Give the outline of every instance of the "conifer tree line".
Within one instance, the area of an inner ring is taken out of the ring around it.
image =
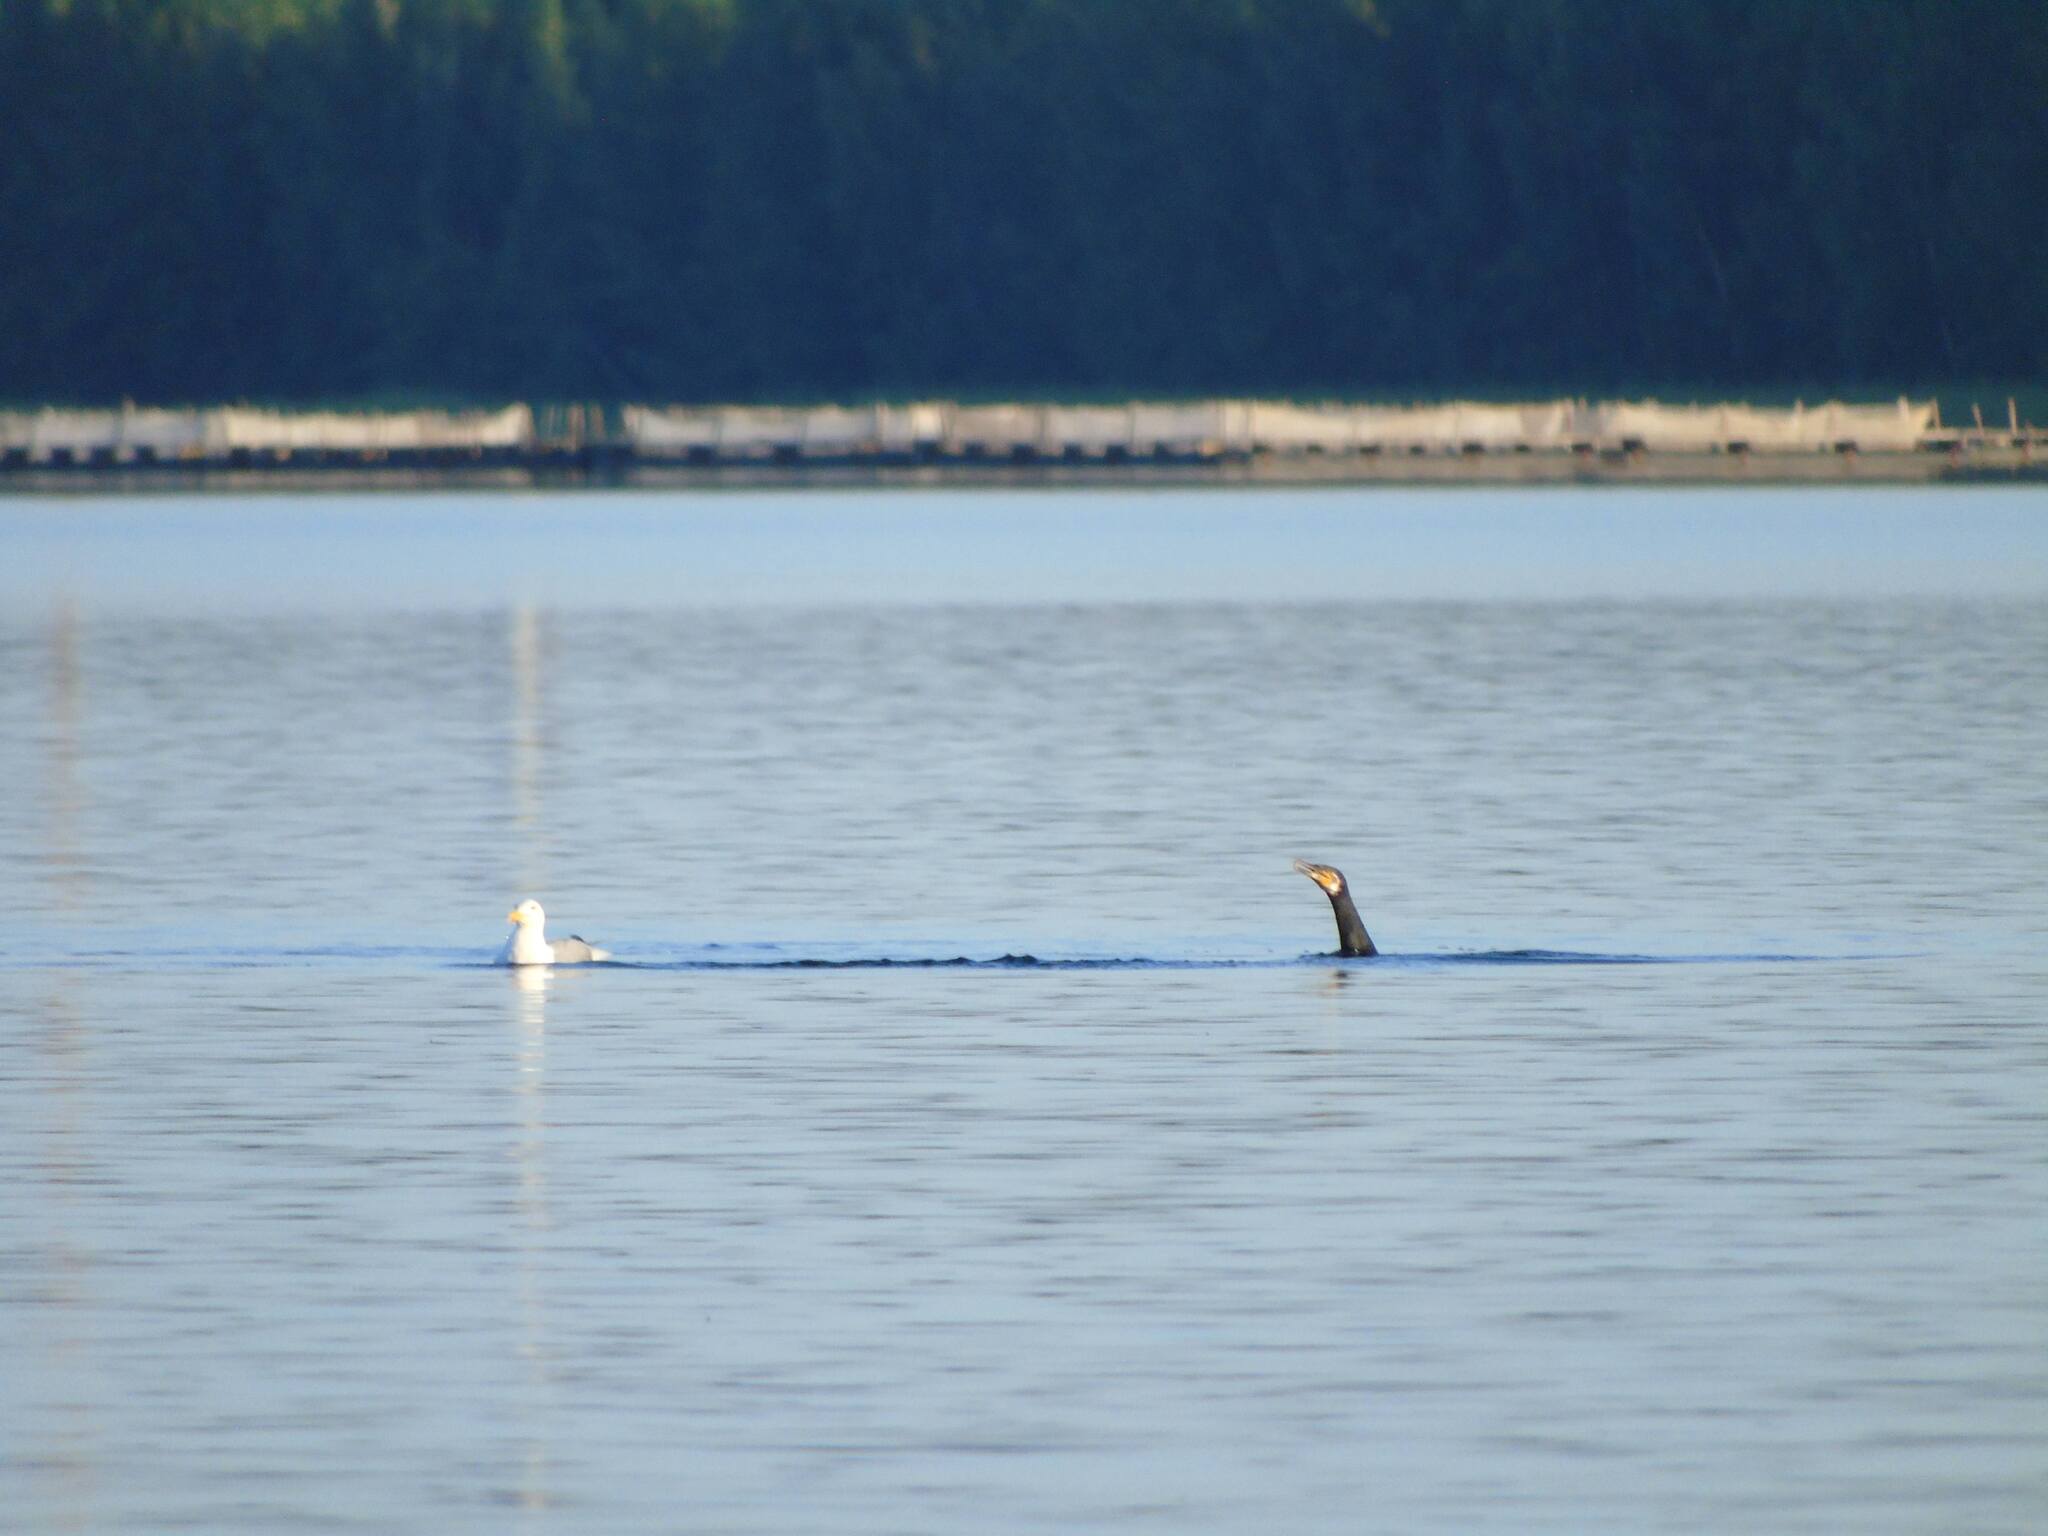
[[[2048,377],[2048,5],[2036,0],[348,0],[0,0],[0,399],[17,402],[442,399],[802,400],[917,395],[1321,394],[1362,396],[1886,389]]]

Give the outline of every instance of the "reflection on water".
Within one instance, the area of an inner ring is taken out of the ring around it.
[[[548,1197],[546,1071],[547,1059],[546,1004],[553,973],[546,967],[511,967],[516,1078],[514,1101],[519,1117],[514,1153],[518,1177],[519,1356],[525,1362],[524,1425],[516,1502],[530,1523],[551,1504],[548,1429],[552,1411],[551,1344],[547,1330],[546,1259],[550,1217]],[[530,602],[513,609],[509,633],[514,702],[511,729],[512,836],[516,850],[517,887],[521,894],[546,888],[545,827],[542,798],[544,740],[541,616]]]
[[[83,792],[78,770],[83,682],[80,659],[79,620],[75,600],[60,600],[50,617],[48,646],[49,694],[46,731],[47,753],[44,778],[47,788],[46,844],[43,861],[49,884],[48,904],[58,909],[76,907],[85,872],[78,842]]]
[[[1133,556],[1110,603],[719,609],[489,591],[453,559],[444,599],[164,615],[84,578],[74,607],[0,607],[0,821],[0,1379],[0,1523],[30,1531],[782,1532],[1403,1530],[2032,1534],[2048,1501],[2043,1124],[2048,603],[1964,600],[1152,604]],[[508,903],[529,893],[642,966],[491,969]],[[674,570],[754,515],[625,500],[618,515]],[[1333,963],[1329,905],[1287,866],[1302,851],[1342,864],[1386,959]],[[1233,505],[1160,496],[1133,545],[1161,562],[1216,548]],[[1038,567],[1132,534],[1091,501]],[[818,508],[803,515],[834,555],[888,556]],[[985,510],[932,501],[913,520],[960,538]],[[391,551],[368,533],[332,569],[375,568]],[[378,517],[346,502],[321,539]],[[1756,553],[1731,534],[1718,580]]]
[[[91,1031],[77,996],[83,983],[71,973],[52,973],[40,1007],[30,1018],[42,1094],[26,1127],[35,1140],[33,1175],[42,1220],[37,1231],[23,1234],[37,1250],[42,1325],[33,1332],[37,1371],[62,1379],[91,1380],[98,1372],[92,1349],[91,1296],[93,1257],[79,1208],[80,1192],[93,1188],[95,1143],[85,1091],[91,1074]],[[77,605],[67,597],[56,605],[49,619],[47,641],[48,701],[44,727],[45,841],[40,862],[49,910],[66,911],[79,905],[89,877],[79,840],[86,808],[80,766],[84,683]],[[83,1531],[93,1527],[104,1435],[94,1403],[85,1394],[70,1394],[52,1405],[48,1453],[33,1464],[39,1480],[47,1484],[46,1503],[54,1530]]]
[[[82,1195],[97,1183],[94,1134],[83,1099],[91,1069],[89,1028],[77,999],[78,983],[69,977],[54,979],[35,1024],[36,1071],[45,1091],[34,1118],[18,1128],[35,1139],[31,1200],[40,1220],[15,1235],[27,1244],[37,1282],[32,1293],[8,1298],[8,1288],[0,1288],[0,1306],[34,1303],[40,1325],[30,1334],[31,1373],[57,1380],[87,1383],[101,1376],[95,1352],[93,1223],[80,1207]],[[46,1405],[42,1454],[24,1463],[41,1486],[34,1492],[34,1506],[49,1510],[51,1530],[92,1530],[100,1500],[105,1433],[98,1404],[90,1393],[70,1392]]]
[[[547,1061],[546,1004],[553,973],[549,967],[511,967],[515,1062],[514,1099],[518,1114],[515,1156],[518,1178],[518,1227],[520,1335],[519,1352],[527,1367],[525,1441],[520,1460],[519,1507],[529,1513],[543,1510],[550,1504],[548,1430],[553,1405],[552,1350],[547,1326],[546,1253],[551,1222],[548,1197],[546,1069]]]
[[[541,801],[544,732],[542,706],[542,644],[540,615],[531,604],[522,604],[513,610],[510,631],[510,649],[514,689],[514,707],[511,732],[512,827],[517,850],[516,881],[520,894],[545,889],[544,846],[545,827]]]

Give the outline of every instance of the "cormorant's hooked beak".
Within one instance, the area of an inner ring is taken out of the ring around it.
[[[1341,872],[1330,866],[1316,864],[1298,858],[1293,861],[1292,868],[1315,882],[1327,895],[1334,896],[1345,889],[1345,879]]]

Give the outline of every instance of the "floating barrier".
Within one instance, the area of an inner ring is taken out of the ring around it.
[[[656,463],[826,459],[916,459],[973,462],[1204,460],[1264,455],[1576,453],[1895,453],[1950,446],[1933,403],[1901,400],[1891,405],[1828,404],[1785,408],[1559,400],[1514,404],[1464,402],[1400,407],[1248,400],[1077,405],[928,403],[862,408],[625,408],[622,445],[636,458]]]
[[[1831,402],[1810,408],[1798,404],[1788,410],[1757,409],[1745,405],[1667,406],[1653,402],[1605,404],[1599,407],[1599,440],[1627,451],[1668,452],[1913,452],[1923,447],[1936,432],[1939,419],[1933,402],[1917,404],[1901,399],[1893,406],[1860,406]]]
[[[290,413],[233,407],[197,413],[205,419],[205,457],[230,461],[369,460],[396,458],[416,461],[494,455],[513,457],[529,453],[535,445],[534,414],[523,404],[488,413],[402,412],[380,413]]]
[[[291,413],[230,407],[186,411],[133,407],[112,411],[46,409],[30,413],[0,413],[0,463],[15,466],[233,465],[459,461],[494,456],[509,460],[530,454],[536,443],[531,409],[519,404],[496,412]]]
[[[2010,403],[2006,429],[1944,429],[1935,402],[1764,407],[1737,403],[1669,405],[1653,401],[1452,402],[1404,406],[1233,399],[1085,404],[911,402],[854,406],[553,406],[538,414],[524,403],[481,412],[290,412],[241,407],[0,412],[0,468],[351,466],[752,465],[827,463],[1177,463],[1319,456],[1676,455],[1956,454],[1993,447],[2030,455],[2045,435],[2021,424]]]

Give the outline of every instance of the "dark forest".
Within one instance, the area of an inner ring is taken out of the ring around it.
[[[0,400],[795,399],[915,395],[1280,393],[1394,397],[1527,393],[1885,391],[2048,374],[2048,6],[2032,0],[755,0],[0,0]]]

